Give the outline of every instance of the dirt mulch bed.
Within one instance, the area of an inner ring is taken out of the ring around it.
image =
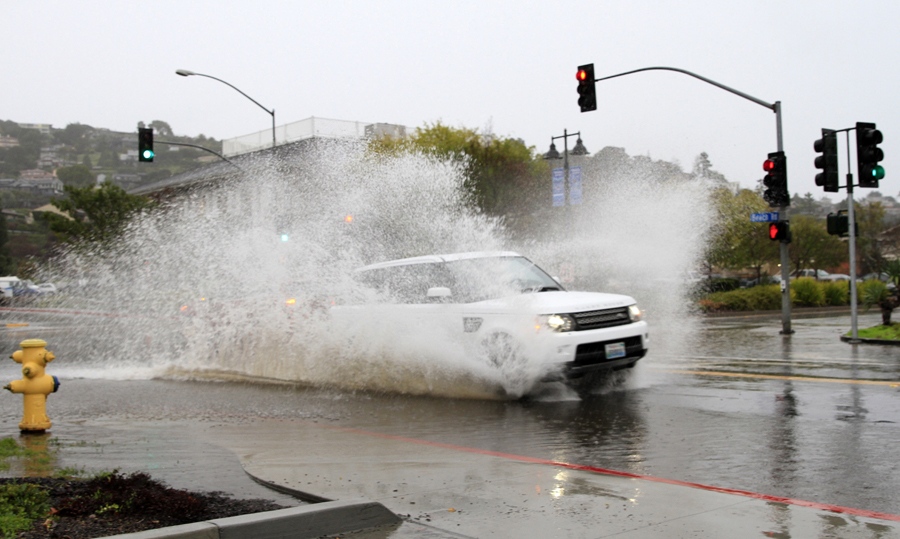
[[[28,483],[40,486],[48,492],[51,509],[46,520],[38,520],[31,530],[20,533],[17,537],[24,539],[53,538],[66,539],[88,539],[133,532],[284,508],[284,506],[262,499],[245,500],[233,499],[220,492],[199,493],[170,488],[142,473],[127,475],[114,473],[89,479],[57,478],[22,478],[0,479],[0,484],[15,483]]]

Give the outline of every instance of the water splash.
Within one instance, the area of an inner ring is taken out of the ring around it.
[[[709,215],[703,201],[703,186],[622,175],[604,178],[585,177],[585,205],[550,218],[563,223],[561,229],[535,230],[526,241],[510,239],[501,222],[472,210],[463,185],[463,168],[457,163],[415,154],[388,157],[372,155],[360,144],[320,141],[315,148],[241,164],[248,172],[171,202],[164,210],[135,220],[117,244],[101,251],[71,251],[46,269],[45,279],[69,285],[51,312],[43,312],[63,368],[87,377],[168,377],[259,380],[336,386],[341,388],[482,398],[527,392],[538,379],[497,371],[440,335],[418,330],[400,341],[386,332],[383,318],[356,330],[350,342],[334,328],[326,311],[339,298],[365,295],[350,277],[352,270],[367,263],[425,254],[508,249],[520,251],[554,274],[568,273],[575,287],[632,294],[649,312],[654,335],[664,335],[667,323],[685,316],[685,291],[679,276],[693,267],[705,240],[700,233]],[[655,338],[653,346],[673,345],[679,332],[669,332],[667,344]]]

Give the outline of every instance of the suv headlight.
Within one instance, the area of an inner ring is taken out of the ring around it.
[[[539,326],[544,327],[556,332],[567,332],[574,331],[576,326],[574,318],[567,314],[552,314],[539,317]]]
[[[642,311],[638,308],[636,304],[628,307],[629,316],[632,322],[637,322],[643,319],[643,315]]]

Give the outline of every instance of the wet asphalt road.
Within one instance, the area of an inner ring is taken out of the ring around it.
[[[779,317],[700,319],[688,338],[674,339],[675,328],[656,332],[651,353],[626,377],[613,380],[598,392],[579,398],[559,386],[548,386],[532,398],[517,402],[428,398],[270,384],[157,380],[104,380],[66,377],[64,365],[49,371],[62,379],[62,389],[50,398],[50,415],[57,425],[52,432],[64,442],[86,435],[82,428],[101,429],[96,444],[73,449],[99,470],[115,465],[112,455],[122,451],[142,451],[147,466],[170,482],[184,479],[213,490],[246,489],[247,495],[259,492],[246,485],[238,466],[234,456],[210,454],[218,477],[202,479],[210,471],[196,465],[153,461],[154,432],[165,432],[199,451],[206,433],[225,424],[240,424],[268,418],[304,419],[439,442],[662,477],[900,515],[900,471],[895,462],[900,433],[900,347],[849,345],[838,340],[850,327],[848,315],[794,319],[794,336],[779,336]],[[0,433],[14,435],[22,404],[18,397],[0,395]],[[11,352],[27,334],[6,331],[1,344]],[[0,380],[18,378],[18,366],[7,359],[0,366]],[[132,440],[118,440],[109,434],[121,428],[137,429]],[[863,315],[859,327],[875,326],[878,317]]]

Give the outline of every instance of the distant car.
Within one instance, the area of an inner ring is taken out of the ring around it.
[[[55,284],[47,282],[48,283],[42,283],[36,285],[38,291],[42,294],[54,294],[58,292],[58,290]]]
[[[781,278],[778,274],[774,276],[763,276],[759,279],[742,279],[740,282],[740,286],[743,288],[748,288],[756,286],[760,284],[766,285],[767,284],[777,284],[781,282]]]
[[[13,276],[7,276],[5,277],[0,277],[0,290],[2,290],[2,297],[8,301],[14,298],[33,298],[41,294],[31,280],[23,280]]]
[[[451,342],[503,372],[514,372],[536,362],[544,379],[574,379],[589,373],[633,367],[648,351],[648,327],[634,299],[624,295],[588,292],[570,292],[527,258],[512,252],[478,252],[425,256],[375,264],[358,269],[354,278],[366,289],[366,298],[331,307],[335,331],[350,335],[356,329],[378,323],[379,330],[399,345],[424,342],[421,333],[448,336]]]
[[[820,270],[808,269],[802,269],[796,271],[792,277],[793,278],[810,277],[819,280],[829,280],[830,275],[827,271],[819,269]]]
[[[863,281],[878,280],[887,284],[888,289],[892,290],[896,288],[896,286],[893,282],[890,276],[887,273],[884,272],[880,273],[870,273],[865,275],[860,279]]]

